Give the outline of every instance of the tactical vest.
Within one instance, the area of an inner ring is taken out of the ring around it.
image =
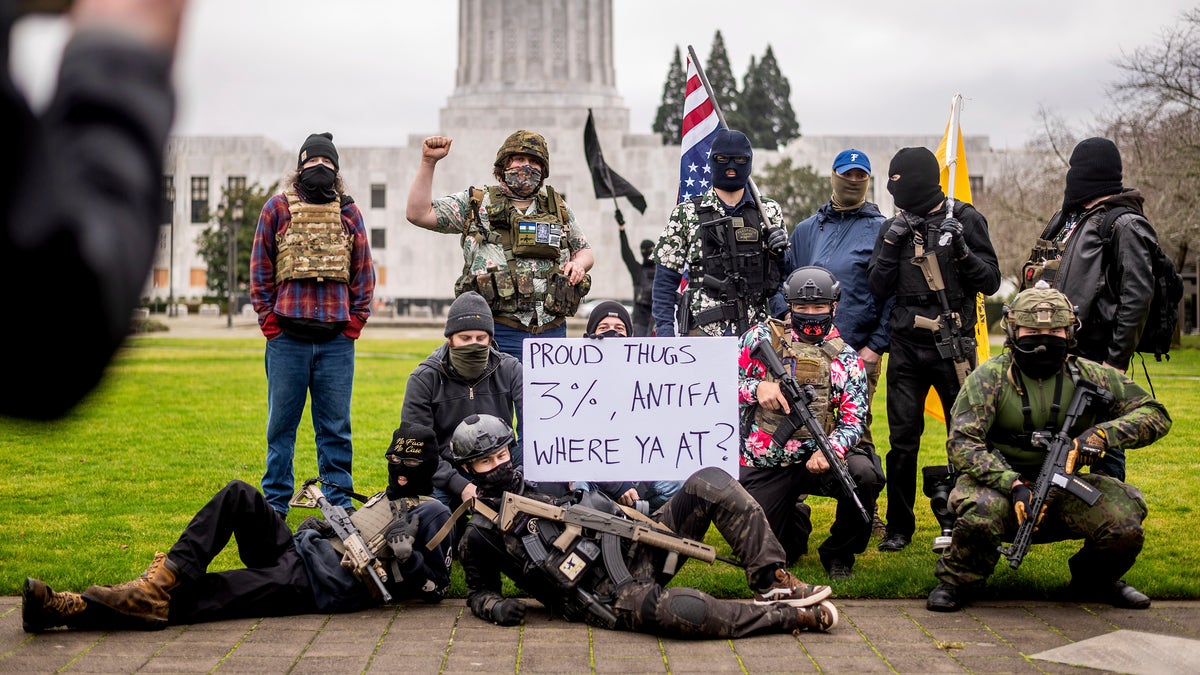
[[[652,296],[656,266],[653,264],[648,265],[642,264],[639,273],[638,280],[635,290],[634,304],[649,306],[653,303]]]
[[[387,499],[386,492],[379,492],[371,497],[356,511],[350,515],[350,520],[359,531],[371,552],[376,556],[391,557],[391,549],[386,540],[385,534],[396,518],[392,500]],[[410,510],[422,502],[431,500],[431,497],[410,498],[406,497],[395,501],[396,510]],[[341,540],[335,537],[330,542],[339,553],[345,553],[345,548]]]
[[[349,282],[352,245],[352,236],[342,224],[340,199],[321,205],[305,203],[294,190],[285,191],[291,216],[290,224],[276,235],[277,252],[275,278],[276,283],[290,280],[307,279],[345,283]]]
[[[809,404],[810,411],[828,436],[835,426],[835,418],[831,402],[831,364],[845,347],[845,342],[839,338],[828,339],[817,345],[792,340],[790,326],[776,319],[768,319],[772,337],[771,342],[772,348],[780,358],[786,368],[790,369],[800,386],[811,385],[817,397]],[[781,412],[768,411],[763,406],[756,406],[755,421],[761,431],[772,435],[785,417]],[[811,435],[806,426],[800,425],[790,438],[795,439],[812,439]],[[765,380],[777,381],[768,373]]]
[[[760,213],[754,208],[743,209],[742,214],[720,224],[714,222],[724,218],[712,205],[701,205],[701,197],[691,199],[698,219],[698,234],[701,244],[701,259],[699,265],[693,265],[690,273],[703,293],[719,303],[733,305],[734,297],[724,297],[710,287],[736,281],[735,287],[730,289],[730,293],[737,292],[747,304],[756,305],[770,298],[780,286],[779,268],[772,263],[767,254]],[[705,286],[703,277],[710,277],[718,283]]]
[[[484,197],[484,189],[470,188],[469,207],[475,219],[476,231],[471,234],[464,233],[462,238],[473,237],[480,246],[485,243],[502,246],[507,264],[505,268],[490,269],[477,275],[471,271],[469,261],[464,264],[463,274],[455,284],[455,296],[474,289],[487,301],[494,314],[510,314],[532,310],[538,300],[542,301],[546,312],[555,316],[569,316],[574,314],[580,301],[590,289],[590,277],[586,276],[579,284],[572,286],[560,272],[558,263],[564,248],[568,246],[569,221],[565,201],[550,185],[536,195],[537,213],[528,216],[513,207],[508,197],[496,186],[487,187],[487,204],[488,225],[478,216]],[[515,263],[518,258],[550,259],[555,263],[543,271],[522,269]],[[533,284],[538,278],[546,283],[546,293],[538,295]]]
[[[902,255],[898,267],[897,286],[895,294],[895,303],[904,306],[935,306],[940,312],[941,306],[936,293],[931,290],[930,285],[921,268],[911,263],[912,256],[906,257]],[[927,235],[921,235],[923,244],[923,254],[936,256],[937,261],[945,288],[946,296],[951,309],[957,312],[963,309],[964,293],[959,275],[958,264],[954,261],[949,244],[942,246],[935,240],[931,242]],[[943,216],[935,216],[925,221],[926,232],[933,228]],[[916,240],[912,239],[915,254],[916,252]]]
[[[1001,386],[998,391],[995,415],[986,437],[992,450],[1002,456],[1011,467],[1029,479],[1036,477],[1046,457],[1047,448],[1034,446],[1033,438],[1034,432],[1043,432],[1049,437],[1056,433],[1061,426],[1067,404],[1073,397],[1079,375],[1078,368],[1071,356],[1061,378],[1053,379],[1054,391],[1044,400],[1037,401],[1037,410],[1032,409],[1034,405],[1027,393],[1031,380],[1022,378],[1023,382],[1019,382],[1015,367],[1010,365],[1005,374],[1009,387]],[[1034,420],[1041,420],[1041,425],[1036,424]]]

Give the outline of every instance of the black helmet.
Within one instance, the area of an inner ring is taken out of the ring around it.
[[[785,282],[783,292],[785,300],[790,304],[805,303],[836,303],[840,297],[840,284],[836,279],[833,274],[824,268],[816,266],[807,266],[796,269],[790,274]]]
[[[515,438],[511,426],[496,416],[485,414],[472,414],[464,419],[455,430],[450,441],[451,458],[457,464],[465,464],[487,457],[514,442]]]

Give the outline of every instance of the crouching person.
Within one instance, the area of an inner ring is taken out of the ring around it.
[[[236,479],[220,490],[198,511],[169,552],[157,554],[141,578],[113,586],[92,586],[82,593],[54,591],[42,581],[27,577],[23,590],[23,628],[30,634],[58,627],[81,629],[160,629],[172,624],[187,624],[231,618],[353,612],[381,604],[384,599],[371,580],[342,566],[344,547],[326,521],[308,518],[294,533],[255,487]],[[387,452],[389,483],[386,490],[369,498],[350,518],[367,542],[376,542],[372,549],[386,573],[385,587],[393,599],[418,598],[432,603],[441,600],[449,584],[449,541],[431,551],[424,546],[450,517],[449,508],[429,497],[438,456],[434,430],[402,422]],[[246,568],[208,573],[208,565],[227,545],[231,536],[236,538],[240,557]]]
[[[644,542],[614,541],[595,529],[584,526],[561,563],[553,518],[530,519],[517,528],[505,522],[502,503],[506,492],[543,503],[551,502],[511,464],[508,447],[514,438],[510,427],[497,417],[472,414],[458,426],[450,444],[454,459],[473,475],[479,488],[473,514],[459,548],[468,590],[468,603],[476,617],[502,625],[520,624],[527,608],[521,600],[501,596],[502,573],[557,615],[598,626],[680,638],[734,638],[770,632],[827,631],[837,624],[838,612],[828,599],[830,587],[808,585],[789,573],[784,564],[784,552],[770,530],[761,508],[730,475],[714,467],[698,470],[654,516],[639,522],[656,529],[661,524],[680,537],[699,540],[714,522],[744,567],[755,601],[719,600],[692,588],[663,588],[675,574],[677,559],[664,549]],[[623,519],[621,509],[599,493],[590,493],[584,506]],[[604,558],[605,546],[618,560]]]

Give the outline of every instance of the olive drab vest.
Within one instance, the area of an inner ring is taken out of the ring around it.
[[[692,273],[700,282],[697,287],[712,299],[723,303],[734,299],[719,297],[719,293],[704,285],[703,277],[712,277],[720,284],[738,279],[737,288],[731,290],[743,295],[743,300],[752,306],[773,296],[781,281],[778,267],[771,262],[767,253],[760,213],[756,208],[744,208],[741,216],[734,216],[731,221],[721,224],[715,222],[724,217],[711,206],[701,206],[701,197],[692,198],[698,220],[698,234],[701,244],[701,260],[698,266],[693,265]]]
[[[1061,428],[1066,409],[1074,394],[1079,373],[1073,357],[1069,358],[1060,378],[1047,378],[1041,386],[1016,374],[1014,365],[1006,373],[1007,385],[1000,387],[997,393],[995,415],[985,438],[992,450],[1003,457],[1013,469],[1030,479],[1035,478],[1045,460],[1047,448],[1033,446],[1033,432],[1041,430],[1052,436]],[[1076,424],[1077,429],[1069,431],[1069,435],[1088,426],[1084,421],[1092,419],[1091,413],[1086,413]]]
[[[307,279],[345,283],[349,283],[352,246],[352,235],[346,230],[341,218],[341,204],[339,199],[327,204],[310,204],[303,201],[295,191],[290,190],[285,192],[291,217],[290,224],[276,235],[277,253],[275,279],[276,283],[290,280]]]
[[[568,316],[574,314],[582,297],[590,290],[590,276],[572,287],[557,265],[564,249],[568,248],[569,218],[564,199],[548,184],[535,197],[537,207],[532,215],[523,213],[514,207],[507,196],[495,185],[486,189],[488,224],[484,224],[479,215],[485,193],[484,189],[471,187],[469,203],[476,224],[475,233],[464,232],[463,238],[472,237],[479,243],[499,244],[504,252],[507,265],[479,274],[471,272],[470,261],[465,261],[463,274],[455,284],[455,296],[470,290],[478,291],[496,314],[510,314],[533,309],[537,301],[541,300],[547,313],[557,316]],[[550,259],[555,263],[544,270],[522,269],[515,264],[518,258]],[[545,281],[546,292],[542,295],[535,291],[535,280]]]
[[[817,398],[808,405],[815,418],[828,435],[835,426],[834,411],[831,404],[831,364],[846,346],[841,338],[830,338],[817,345],[792,340],[790,325],[775,319],[768,319],[772,337],[771,347],[780,358],[785,367],[793,371],[793,375],[801,386],[812,385]],[[757,405],[755,415],[755,422],[764,433],[773,434],[784,418],[783,413],[770,411]],[[791,439],[811,439],[812,435],[805,426],[801,426],[792,434]],[[769,373],[765,376],[767,381],[777,381]]]

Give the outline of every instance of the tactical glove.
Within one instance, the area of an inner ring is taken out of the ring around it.
[[[395,520],[385,533],[385,538],[389,545],[397,562],[402,563],[408,560],[412,554],[415,537],[419,523],[419,516],[413,514],[406,520]]]
[[[1096,461],[1105,456],[1107,449],[1107,435],[1105,431],[1097,426],[1092,426],[1074,439],[1072,447],[1069,451],[1065,469],[1069,474],[1081,467],[1090,466]]]
[[[1032,494],[1027,484],[1023,483],[1019,483],[1012,488],[1012,498],[1014,510],[1017,519],[1018,525],[1022,525],[1029,516],[1029,512],[1031,508]]]
[[[951,245],[954,258],[960,260],[970,254],[970,250],[967,246],[963,233],[963,225],[958,219],[950,218],[943,221],[940,226],[942,234],[939,238],[939,245],[944,246],[948,243]]]
[[[893,245],[897,245],[902,241],[904,237],[911,233],[912,229],[906,212],[902,212],[890,220],[890,225],[884,235],[884,241],[889,244]]]
[[[511,626],[519,624],[524,618],[526,611],[526,607],[524,603],[518,599],[508,598],[499,601],[494,605],[491,611],[491,616],[494,623],[503,626]]]
[[[767,235],[767,248],[770,254],[777,257],[781,256],[788,250],[789,246],[788,236],[785,228],[770,228]]]

